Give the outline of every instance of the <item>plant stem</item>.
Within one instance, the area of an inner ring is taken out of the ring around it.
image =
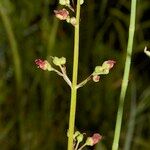
[[[121,128],[123,112],[124,102],[127,88],[128,84],[129,75],[131,63],[131,58],[133,45],[133,41],[135,28],[136,9],[136,0],[132,0],[131,3],[131,10],[130,21],[129,34],[127,50],[125,65],[124,73],[123,78],[121,89],[120,97],[119,101],[119,105],[117,115],[115,131],[113,144],[112,146],[112,150],[118,150],[119,141]]]
[[[61,72],[62,70],[63,77],[67,84],[72,88],[72,84],[68,76],[67,75],[65,65],[64,67],[60,66]]]
[[[21,76],[22,78],[21,73],[21,67],[19,54],[17,44],[12,28],[9,18],[7,15],[7,10],[4,8],[3,7],[0,1],[0,13],[2,20],[3,23],[6,30],[6,34],[7,33],[10,44],[11,49],[12,51],[13,61],[15,69],[15,75],[17,86],[17,91],[18,89],[20,92],[21,81],[22,83],[21,79],[22,81]]]
[[[77,89],[83,86],[89,81],[90,81],[92,77],[92,73],[91,75],[87,77],[87,78],[77,85]]]
[[[81,146],[78,150],[82,150],[87,144],[85,142],[85,144]]]
[[[69,123],[69,128],[68,145],[68,150],[73,150],[73,138],[75,122],[76,105],[77,91],[77,87],[76,89],[77,83],[78,68],[78,64],[79,50],[79,28],[80,12],[80,0],[77,0],[77,4],[76,19],[75,31],[74,38],[74,50],[73,71],[72,83],[71,96],[70,112]]]
[[[11,22],[7,13],[7,9],[3,6],[2,2],[0,2],[0,15],[6,31],[12,52],[13,63],[14,67],[16,87],[16,93],[17,97],[16,101],[16,107],[18,114],[17,113],[16,126],[17,133],[18,145],[18,149],[20,149],[22,148],[23,128],[23,118],[22,116],[23,112],[22,95],[22,87],[23,83],[22,80],[22,72],[20,58],[18,50],[18,47],[16,39],[14,34],[13,31],[12,27]]]

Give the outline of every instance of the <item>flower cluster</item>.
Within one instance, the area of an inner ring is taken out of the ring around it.
[[[55,16],[60,20],[64,20],[73,25],[74,27],[76,24],[76,19],[73,15],[73,17],[71,17],[68,10],[64,8],[58,10],[54,10]],[[59,4],[64,6],[68,8],[73,12],[74,12],[74,10],[72,6],[70,4],[70,0],[59,0]],[[84,2],[84,0],[80,0],[80,4],[83,4]]]
[[[93,76],[93,80],[94,82],[98,82],[100,78],[100,75],[105,75],[109,73],[110,69],[112,69],[114,65],[116,62],[113,60],[109,60],[105,61],[101,66],[96,66],[94,71],[92,75]]]
[[[61,58],[55,57],[51,57],[52,59],[53,65],[58,66],[60,69],[60,71],[57,69],[51,66],[51,65],[47,60],[37,59],[35,61],[35,65],[36,63],[37,67],[43,70],[49,71],[53,71],[57,73],[59,76],[63,77],[63,78],[71,88],[72,84],[70,80],[67,75],[66,70],[65,63],[66,65],[66,58],[64,57],[59,57]]]
[[[93,146],[102,140],[102,136],[98,133],[94,133],[93,136],[89,137],[87,137],[84,141],[84,137],[85,133],[83,133],[83,134],[78,131],[77,130],[74,134],[74,149],[77,150],[81,150],[86,146]],[[82,145],[80,144],[83,143]]]
[[[37,59],[36,58],[35,62],[38,67],[39,68],[43,70],[52,71],[56,72],[58,75],[62,76],[69,86],[72,88],[72,83],[66,73],[66,68],[65,66],[66,62],[66,58],[64,57],[59,57],[61,58],[55,57],[53,57],[51,56],[53,64],[56,66],[60,67],[60,71],[51,66],[51,65],[47,60]],[[101,66],[96,66],[94,72],[87,78],[77,85],[77,89],[85,85],[88,81],[92,79],[95,82],[99,82],[100,78],[100,75],[105,75],[109,73],[110,69],[112,69],[114,65],[116,62],[113,60],[107,60],[106,62],[105,60]]]

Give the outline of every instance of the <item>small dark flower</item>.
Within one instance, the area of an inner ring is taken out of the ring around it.
[[[66,20],[69,16],[69,12],[67,10],[63,8],[64,9],[58,10],[54,10],[55,15],[58,19],[62,20]]]

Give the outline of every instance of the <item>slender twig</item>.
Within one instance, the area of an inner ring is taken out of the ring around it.
[[[92,74],[91,75],[87,77],[87,78],[77,85],[77,89],[83,86],[89,81],[91,80]]]
[[[62,73],[56,69],[53,68],[53,71],[57,73],[58,75],[63,77],[63,73]]]
[[[78,140],[75,147],[75,150],[79,150],[78,149],[80,142]]]
[[[82,150],[87,144],[86,143],[82,145],[78,150]]]
[[[118,150],[120,134],[121,130],[122,119],[123,113],[124,102],[127,88],[128,84],[129,75],[131,63],[131,58],[133,45],[133,41],[135,28],[136,9],[136,0],[132,0],[131,3],[131,10],[130,21],[129,34],[127,50],[125,65],[124,73],[123,78],[121,89],[120,97],[119,101],[119,105],[117,115],[115,131],[113,143],[112,148],[112,150]]]
[[[63,74],[63,77],[67,84],[71,87],[72,87],[72,84],[68,76],[67,75],[65,66],[62,67],[61,65],[60,68]]]
[[[77,87],[76,89],[77,83],[78,68],[78,64],[79,50],[79,28],[80,12],[80,0],[77,0],[77,4],[76,19],[75,31],[74,38],[74,52],[73,69],[72,85],[71,94],[71,99],[70,110],[69,125],[69,129],[68,146],[68,150],[73,150],[73,138],[75,122],[76,105],[77,91]]]

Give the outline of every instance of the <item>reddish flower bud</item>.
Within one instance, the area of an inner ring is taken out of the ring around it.
[[[55,15],[58,19],[62,20],[66,20],[68,18],[69,14],[69,12],[65,9],[64,8],[61,10],[54,10]]]
[[[98,143],[102,138],[102,136],[100,134],[96,133],[95,134],[94,133],[92,137],[88,137],[86,141],[86,144],[90,146],[92,146]]]
[[[102,66],[107,66],[110,71],[111,67],[112,69],[113,67],[116,62],[112,60],[108,60],[104,62]]]
[[[93,141],[93,145],[97,144],[102,138],[102,136],[100,134],[96,133],[91,137]]]
[[[38,67],[39,68],[43,70],[45,70],[52,71],[53,69],[50,64],[49,64],[47,60],[36,59],[35,62]]]

